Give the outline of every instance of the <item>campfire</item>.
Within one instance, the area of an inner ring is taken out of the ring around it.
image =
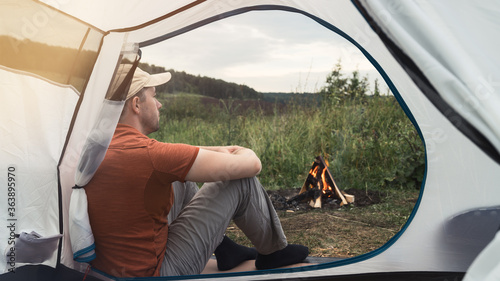
[[[318,156],[313,163],[306,179],[298,195],[289,200],[290,201],[294,200],[301,201],[309,201],[310,206],[314,208],[322,208],[322,200],[327,200],[330,198],[338,200],[340,206],[346,205],[354,202],[354,196],[341,192],[337,186],[328,168],[328,163],[320,156]]]

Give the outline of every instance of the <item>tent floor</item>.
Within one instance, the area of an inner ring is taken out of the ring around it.
[[[393,272],[363,273],[337,276],[333,275],[316,276],[295,278],[287,278],[287,280],[292,280],[301,281],[305,280],[318,281],[331,281],[335,280],[342,281],[417,281],[425,280],[428,281],[443,281],[447,280],[460,281],[464,276],[465,272],[428,272],[408,271],[406,272]],[[80,272],[62,265],[54,268],[44,265],[28,265],[17,268],[15,273],[10,273],[0,274],[0,281],[14,281],[25,280],[48,281],[79,281],[84,280],[84,274]],[[251,271],[255,271],[254,260],[248,261],[229,271],[218,271],[215,259],[210,259],[203,273],[208,274]],[[296,267],[310,265],[314,265],[313,261],[318,261],[317,264],[334,261],[329,258],[319,258],[311,257],[306,259],[306,263],[301,263],[289,266],[287,267]],[[113,280],[102,276],[91,270],[85,281],[111,281]],[[284,280],[282,279],[273,279],[276,280]]]
[[[203,274],[225,273],[232,272],[256,271],[257,270],[255,266],[255,260],[248,260],[239,265],[232,269],[231,270],[223,271],[218,270],[217,265],[217,261],[214,259],[210,259],[202,273]],[[282,268],[293,267],[298,267],[306,265],[312,265],[309,263],[297,263],[299,264],[295,264],[288,266]]]
[[[208,262],[205,268],[202,273],[203,274],[225,273],[230,272],[238,272],[253,271],[257,270],[255,266],[255,260],[249,260],[244,262],[231,270],[223,271],[218,270],[217,266],[217,262],[215,258],[211,258]],[[334,261],[341,260],[341,258],[330,258],[312,257],[308,257],[303,263],[299,263],[283,267],[281,268],[285,268],[305,266],[321,263],[330,262]]]

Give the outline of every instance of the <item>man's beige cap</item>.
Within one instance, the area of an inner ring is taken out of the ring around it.
[[[130,87],[126,97],[126,101],[127,100],[132,97],[139,92],[142,88],[147,87],[152,87],[161,85],[167,83],[171,78],[171,73],[167,72],[154,74],[150,74],[137,67],[134,73]],[[120,66],[117,74],[119,81],[123,81],[123,80],[131,68],[131,64],[125,64]]]

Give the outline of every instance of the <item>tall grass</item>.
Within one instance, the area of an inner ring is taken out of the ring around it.
[[[290,102],[286,107],[275,105],[273,112],[267,112],[258,107],[254,108],[245,108],[237,102],[230,100],[220,101],[219,105],[208,105],[203,103],[201,97],[186,95],[169,96],[162,101],[163,105],[161,129],[152,136],[162,141],[187,143],[197,145],[239,145],[252,148],[261,159],[264,168],[258,177],[267,189],[275,189],[300,187],[303,183],[311,165],[316,156],[321,155],[329,162],[332,175],[340,188],[377,189],[386,188],[397,189],[418,188],[422,179],[425,165],[423,146],[415,129],[392,96],[369,97],[355,101],[347,101],[341,104],[309,106]]]

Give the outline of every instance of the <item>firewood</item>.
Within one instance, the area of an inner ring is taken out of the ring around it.
[[[341,201],[340,206],[346,205],[354,201],[354,197],[350,195],[348,196],[349,200],[347,200],[343,192],[341,192],[331,174],[326,163],[322,157],[318,156],[314,161],[312,166],[305,181],[298,195],[288,201],[290,202],[294,200],[301,201],[310,200],[310,205],[315,208],[320,208],[322,203],[321,202],[321,193],[319,197],[315,194],[310,193],[315,190],[323,191],[323,181],[321,178],[323,173],[325,173],[325,179],[324,179],[331,190],[325,190],[325,196],[337,198]],[[314,171],[317,174],[313,175]]]

